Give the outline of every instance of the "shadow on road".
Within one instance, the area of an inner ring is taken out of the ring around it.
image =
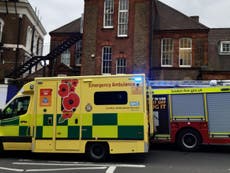
[[[0,157],[2,158],[11,159],[27,160],[46,161],[54,161],[73,162],[88,162],[88,161],[84,154],[54,154],[48,153],[41,154],[28,152],[14,151],[9,151],[1,153]],[[158,153],[158,156],[161,152],[164,153],[168,151],[171,152],[180,152],[180,151],[175,145],[171,144],[152,144],[150,148],[150,153],[140,154],[126,154],[112,155],[112,156],[108,158],[107,162],[110,163],[115,163],[120,164],[118,163],[127,164],[131,163],[136,164],[142,164],[146,163],[146,162],[151,155]],[[223,146],[205,145],[200,147],[200,149],[196,152],[203,153],[213,153],[230,154],[230,146]],[[154,157],[153,157],[153,159],[158,159]]]
[[[204,153],[208,152],[209,153],[226,153],[230,154],[230,145],[203,145],[195,152],[200,152]],[[162,143],[164,144],[152,144],[150,148],[150,150],[155,151],[155,150],[159,151],[161,150],[168,151],[166,150],[171,151],[176,151],[180,152],[180,149],[174,144],[168,144]]]

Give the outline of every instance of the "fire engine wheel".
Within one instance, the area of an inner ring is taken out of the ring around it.
[[[96,162],[100,161],[104,161],[107,157],[109,153],[109,148],[107,144],[105,143],[89,143],[87,146],[86,153],[88,157],[91,161],[96,161]]]
[[[182,149],[184,151],[196,151],[198,149],[201,142],[201,138],[199,133],[194,130],[190,129],[186,129],[179,133],[177,140],[177,144],[179,145],[180,149]]]

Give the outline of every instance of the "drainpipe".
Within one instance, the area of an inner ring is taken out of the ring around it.
[[[31,55],[33,58],[34,54],[34,46],[33,48],[34,44],[35,39],[34,41],[35,31],[35,27],[33,24],[32,31],[32,38],[31,45],[30,50],[31,48],[30,52],[31,50]]]
[[[18,77],[17,74],[17,70],[16,70],[18,66],[19,56],[20,51],[19,53],[20,50],[19,47],[21,39],[21,33],[22,23],[22,19],[23,15],[21,14],[19,14],[18,27],[17,43],[16,53],[15,60],[15,68],[14,66],[15,72],[15,77],[17,78]]]
[[[152,61],[153,57],[153,34],[154,30],[153,32],[154,18],[153,14],[154,2],[156,0],[151,0],[150,3],[150,12],[149,23],[150,27],[149,38],[150,39],[149,42],[149,72],[148,76],[150,80],[152,78],[152,74],[151,76],[153,65],[152,66],[153,59]]]
[[[5,0],[5,2],[6,14],[8,14],[9,13],[8,8],[8,0]]]
[[[153,72],[153,61],[154,55],[153,46],[155,46],[154,43],[154,36],[155,30],[157,23],[157,9],[156,2],[159,0],[151,0],[150,3],[150,21],[149,19],[150,23],[150,27],[149,38],[150,38],[149,45],[149,55],[150,53],[149,58],[149,77],[150,79],[154,79]]]

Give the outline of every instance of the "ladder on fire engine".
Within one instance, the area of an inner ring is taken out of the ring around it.
[[[35,56],[30,59],[13,71],[8,75],[7,76],[7,77],[12,78],[17,78],[22,75],[26,72],[29,72],[30,75],[32,68],[42,62],[44,62],[54,60],[66,50],[69,48],[82,38],[81,34],[80,33],[78,34],[71,35],[71,37],[66,40],[61,44],[59,45],[48,54],[45,56]]]
[[[187,87],[202,87],[219,86],[230,86],[230,80],[150,80],[149,82],[148,80],[148,85],[152,87],[153,88],[166,88]]]

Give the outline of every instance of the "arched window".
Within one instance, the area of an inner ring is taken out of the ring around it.
[[[43,42],[41,38],[38,39],[37,53],[38,56],[42,56],[43,50]]]
[[[103,46],[102,53],[102,74],[111,74],[112,66],[112,48],[109,46],[105,46],[104,48]]]
[[[118,58],[116,61],[116,73],[119,74],[126,74],[127,72],[127,68],[126,70],[127,66],[127,62],[125,58]]]
[[[114,0],[105,0],[104,3],[104,28],[113,28],[113,24],[114,10]]]
[[[32,44],[31,46],[32,43],[32,29],[29,25],[27,28],[26,42],[26,47],[29,52],[31,49]]]
[[[163,38],[161,41],[161,66],[164,67],[171,67],[173,66],[173,62],[174,48],[174,42],[172,38]]]
[[[118,19],[118,36],[121,37],[127,37],[128,35],[128,26],[129,10],[129,0],[119,0],[119,4]]]
[[[39,36],[37,32],[35,30],[34,34],[33,43],[33,54],[37,55],[38,53],[38,42]]]
[[[3,29],[4,25],[4,21],[0,18],[0,42],[2,42]]]
[[[179,66],[182,67],[191,67],[192,65],[192,39],[190,38],[181,38],[179,41]]]

